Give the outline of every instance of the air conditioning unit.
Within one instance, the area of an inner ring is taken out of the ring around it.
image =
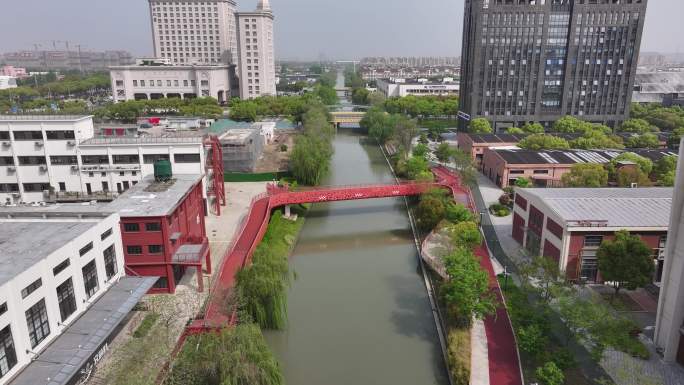
[[[67,141],[67,146],[74,146],[76,145],[75,141]]]
[[[11,166],[7,168],[8,172],[16,172],[16,168],[17,167]]]
[[[14,198],[18,198],[21,197],[21,194],[17,192],[13,192],[15,193],[12,193],[12,195]]]
[[[42,164],[39,168],[40,171],[43,172],[47,172],[48,169],[47,166],[43,165]]]
[[[79,169],[78,165],[72,165],[71,168],[72,171],[78,171]]]
[[[6,147],[10,147],[11,145],[12,144],[8,141],[3,141],[2,144],[2,146]]]
[[[41,141],[36,141],[35,144],[35,146],[39,147],[43,147],[44,143]]]
[[[638,183],[631,183],[631,188],[638,188]]]

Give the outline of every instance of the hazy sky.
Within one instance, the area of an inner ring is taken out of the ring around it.
[[[433,55],[438,56],[460,56],[463,0],[271,0],[276,19],[276,56],[282,59],[318,59],[321,55],[335,59],[398,55],[407,56]],[[2,5],[3,20],[0,24],[0,52],[33,48],[33,44],[41,44],[43,48],[52,48],[52,40],[67,40],[81,44],[86,49],[125,49],[137,55],[151,55],[152,49],[147,0],[22,0],[8,1]],[[648,8],[645,34],[642,49],[646,51],[684,52],[684,24],[680,21],[684,12],[684,0],[651,0]],[[254,10],[257,0],[238,0],[240,10]]]

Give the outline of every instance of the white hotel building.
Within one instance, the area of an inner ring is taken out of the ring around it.
[[[174,173],[205,175],[205,187],[209,189],[207,166],[207,150],[202,133],[193,133],[189,136],[94,138],[92,116],[8,116],[0,116],[0,204],[12,204],[38,202],[55,200],[59,201],[108,200],[141,181],[144,176],[152,174],[154,162],[164,158],[171,162]]]
[[[0,256],[0,384],[24,385],[47,384],[46,378],[50,378],[49,384],[66,384],[82,375],[82,368],[107,349],[109,339],[134,305],[154,283],[154,278],[124,278],[124,261],[118,214],[100,212],[91,207],[79,206],[67,209],[55,206],[48,208],[22,207],[1,209]]]
[[[273,15],[268,0],[259,0],[255,12],[236,12],[237,4],[232,0],[149,0],[150,12],[155,59],[142,59],[134,66],[117,66],[111,68],[114,101],[175,97],[182,98],[211,96],[224,103],[231,96],[239,96],[244,99],[276,94],[275,58],[274,54]]]

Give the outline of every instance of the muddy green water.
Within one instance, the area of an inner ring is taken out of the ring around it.
[[[266,337],[283,368],[287,385],[444,385],[448,382],[427,294],[418,266],[415,248],[403,199],[385,199],[317,204],[310,211],[291,259],[291,267],[298,274],[289,293],[289,324],[286,331],[266,332]],[[332,171],[324,184],[336,185],[392,182],[392,175],[378,147],[367,143],[363,137],[349,129],[341,129],[334,140],[335,154],[332,161]]]

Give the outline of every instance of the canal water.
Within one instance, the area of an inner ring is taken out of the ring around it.
[[[403,199],[383,199],[315,204],[310,211],[291,259],[291,267],[297,273],[289,292],[289,322],[286,330],[265,332],[266,338],[283,368],[288,385],[444,385],[448,382],[429,301],[418,265],[415,248]],[[378,146],[367,143],[364,137],[350,129],[341,128],[334,141],[335,153],[332,160],[330,176],[323,183],[329,185],[391,183],[394,179]]]

